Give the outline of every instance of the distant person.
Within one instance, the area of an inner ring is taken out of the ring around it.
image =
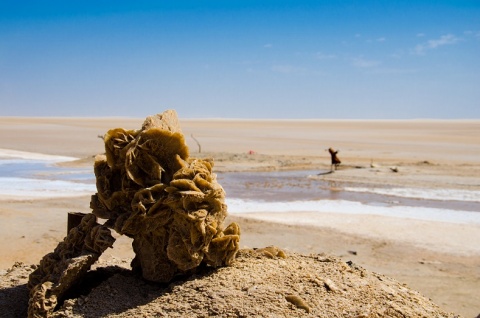
[[[341,162],[339,158],[337,156],[338,150],[336,151],[332,148],[330,147],[328,150],[331,156],[331,171],[332,171],[336,170],[339,164],[341,164]]]

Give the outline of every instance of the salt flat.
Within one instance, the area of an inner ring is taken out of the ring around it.
[[[340,150],[339,155],[343,163],[339,171],[321,177],[326,182],[330,182],[332,191],[343,191],[346,186],[368,189],[375,187],[405,187],[422,190],[452,190],[465,191],[475,198],[475,193],[480,193],[480,120],[448,121],[424,120],[389,121],[329,120],[263,120],[181,119],[181,125],[191,152],[191,156],[214,156],[216,171],[271,171],[286,169],[328,170],[330,165],[327,147],[333,147]],[[480,227],[472,210],[474,222],[456,224],[443,220],[421,220],[413,218],[363,213],[336,210],[335,205],[320,213],[303,211],[300,206],[283,213],[264,211],[242,213],[242,205],[231,204],[235,211],[229,218],[238,221],[242,229],[242,245],[253,247],[274,244],[302,253],[331,253],[354,261],[369,269],[394,277],[423,293],[445,308],[469,316],[477,315],[480,301],[479,281],[480,255],[471,245],[479,241]],[[133,129],[141,125],[142,119],[114,118],[35,118],[3,117],[0,121],[0,146],[4,158],[17,156],[25,159],[67,157],[62,164],[66,167],[91,167],[94,155],[103,152],[103,142],[100,137],[110,128],[120,127]],[[89,211],[89,195],[74,197],[14,198],[4,195],[0,198],[1,268],[7,268],[17,261],[35,263],[61,240],[66,233],[66,211]],[[129,257],[131,250],[128,239],[124,240],[104,257]],[[198,154],[198,147],[193,137],[199,141],[202,151]],[[391,172],[390,167],[398,167],[398,173]],[[266,190],[273,185],[265,185]]]

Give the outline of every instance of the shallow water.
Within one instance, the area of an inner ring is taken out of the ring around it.
[[[477,201],[476,193],[463,192],[452,189],[443,189],[441,195],[429,189],[418,189],[391,187],[370,187],[366,185],[333,182],[309,178],[309,176],[317,174],[319,171],[276,171],[272,172],[233,172],[217,174],[217,180],[225,189],[230,212],[235,213],[270,212],[330,212],[339,213],[391,215],[449,222],[474,223],[480,222],[480,214],[470,212],[480,212],[480,197]],[[89,195],[96,192],[93,168],[63,168],[50,161],[20,159],[0,159],[0,194],[18,199],[25,198]],[[457,199],[469,195],[470,201]]]
[[[266,202],[283,201],[281,202],[302,201],[335,200],[351,201],[369,205],[389,207],[396,206],[424,207],[468,211],[480,212],[480,194],[472,191],[464,191],[453,189],[443,189],[440,194],[438,190],[391,187],[373,187],[363,184],[356,184],[327,181],[309,178],[309,176],[317,174],[319,171],[277,171],[275,172],[243,172],[218,174],[217,179],[227,193],[227,198],[233,198]],[[465,201],[459,199],[467,197],[471,200]]]
[[[284,213],[301,212],[328,213],[349,215],[354,214],[359,215],[373,215],[412,219],[463,224],[480,224],[480,213],[476,212],[417,206],[377,206],[354,201],[340,200],[323,200],[301,201],[280,201],[274,202],[247,200],[231,198],[227,198],[226,202],[228,206],[229,213],[234,214],[263,213]]]
[[[30,179],[30,178],[54,180],[77,181],[81,181],[91,183],[95,181],[95,178],[93,174],[93,168],[64,168],[57,165],[55,161],[32,160],[24,159],[0,159],[0,178],[25,178]]]
[[[13,199],[23,199],[49,197],[63,197],[85,195],[92,194],[96,191],[95,186],[95,179],[92,169],[80,168],[63,168],[56,165],[55,163],[60,161],[51,160],[7,159],[0,159],[0,195],[9,197]]]
[[[10,197],[8,198],[19,200],[35,198],[62,197],[66,197],[90,195],[96,192],[95,184],[60,180],[38,179],[30,178],[0,177],[0,195]]]

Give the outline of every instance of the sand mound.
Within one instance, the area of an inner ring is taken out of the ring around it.
[[[204,267],[195,275],[182,277],[169,284],[152,283],[143,280],[124,267],[129,262],[100,263],[95,270],[91,270],[82,284],[73,289],[76,294],[70,294],[53,315],[56,317],[272,317],[456,317],[444,312],[427,298],[390,278],[370,272],[352,263],[346,263],[332,256],[288,254],[286,258],[274,256],[270,253],[257,253],[250,250],[241,250],[232,266],[215,269]],[[0,278],[0,304],[2,317],[24,317],[27,311],[28,295],[26,283],[31,266],[17,264]]]

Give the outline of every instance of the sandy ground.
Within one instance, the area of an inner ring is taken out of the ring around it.
[[[192,156],[211,156],[215,158],[215,171],[273,170],[280,169],[329,169],[328,147],[340,149],[339,155],[343,162],[343,169],[321,177],[332,182],[360,183],[370,185],[391,185],[438,189],[447,188],[480,192],[480,121],[344,121],[314,120],[304,121],[180,120]],[[268,213],[231,215],[227,221],[238,221],[242,229],[242,247],[259,247],[273,244],[291,251],[303,253],[329,253],[355,262],[372,271],[390,276],[427,296],[447,311],[452,311],[467,317],[476,317],[480,312],[480,239],[480,225],[476,224],[458,224],[433,222],[368,215],[337,215],[332,211],[323,215],[302,214],[303,219],[317,217],[310,225],[298,225],[299,214],[282,216],[285,225],[271,220],[279,214]],[[6,269],[16,261],[35,264],[45,254],[51,251],[66,234],[66,211],[89,211],[89,196],[71,198],[58,198],[13,200],[7,197],[0,198],[0,269]],[[142,119],[113,118],[109,119],[89,118],[0,118],[0,149],[6,149],[80,158],[68,165],[90,166],[95,154],[103,152],[103,143],[100,138],[109,128],[120,127],[135,129],[141,125]],[[108,250],[104,258],[123,258],[132,256],[128,239],[121,236],[112,250]],[[390,168],[398,168],[398,173],[393,173]],[[201,150],[193,138],[200,142]]]

